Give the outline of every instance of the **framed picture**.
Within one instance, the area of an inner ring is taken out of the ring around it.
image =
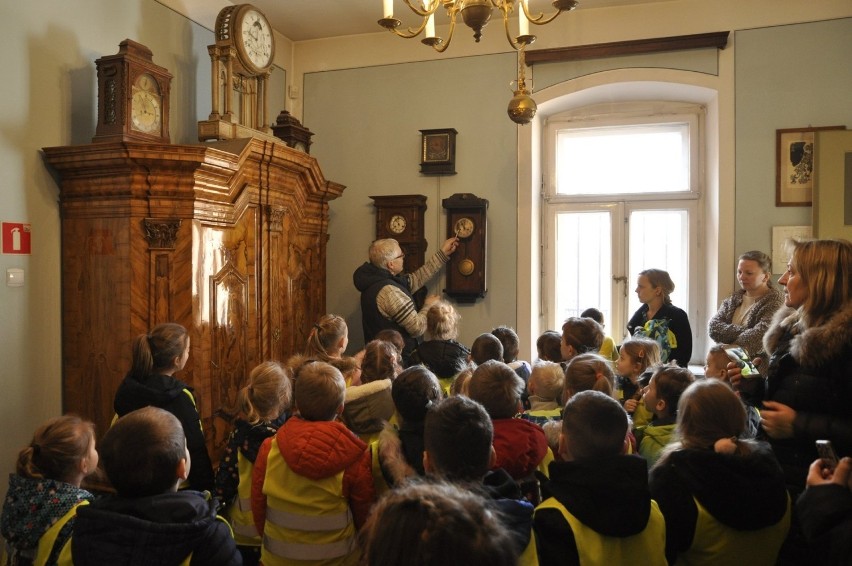
[[[421,155],[420,172],[426,174],[444,175],[455,174],[455,155],[457,130],[451,128],[439,129],[421,130]]]
[[[813,198],[814,143],[816,131],[825,130],[842,130],[846,126],[830,126],[828,127],[782,129],[776,130],[776,206],[811,206]]]

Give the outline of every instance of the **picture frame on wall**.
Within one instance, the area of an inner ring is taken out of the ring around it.
[[[815,132],[823,130],[843,130],[846,126],[828,126],[824,127],[814,127],[783,129],[776,130],[776,207],[797,206],[811,206],[813,201]]]
[[[452,128],[421,130],[421,155],[420,172],[424,174],[441,175],[447,175],[456,174],[455,167],[456,139],[457,131]]]

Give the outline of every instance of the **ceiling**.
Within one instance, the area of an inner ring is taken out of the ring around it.
[[[300,41],[367,33],[379,33],[385,31],[376,23],[382,14],[382,0],[248,0],[266,15],[274,29],[293,41]],[[618,6],[647,3],[660,0],[580,0],[578,10],[611,6]],[[401,20],[403,26],[414,26],[416,17],[409,10],[402,0],[394,0],[394,14]],[[550,4],[550,0],[529,0],[530,11],[552,13],[553,9]],[[436,18],[436,24],[440,26],[448,21],[443,9],[439,9]],[[499,11],[495,11],[493,18],[499,17]]]

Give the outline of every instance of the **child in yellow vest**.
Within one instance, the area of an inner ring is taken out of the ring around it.
[[[610,395],[597,391],[583,391],[572,396],[564,407],[559,449],[563,461],[554,461],[550,466],[550,480],[541,488],[546,499],[535,509],[534,526],[540,564],[579,564],[583,566],[639,563],[651,566],[665,566],[665,526],[662,514],[649,494],[646,463],[641,457],[625,454],[628,419],[626,412]]]
[[[565,373],[563,369],[558,363],[542,361],[535,364],[527,383],[528,399],[530,408],[524,412],[523,417],[537,424],[542,425],[548,421],[561,418],[561,397],[564,386]]]
[[[678,409],[678,441],[668,446],[650,473],[650,489],[666,520],[666,554],[670,564],[680,563],[700,565],[725,564],[774,565],[790,525],[790,502],[782,470],[767,443],[741,439],[745,424],[745,410],[740,400],[730,387],[716,379],[705,379],[690,385],[680,398]]]
[[[358,560],[357,530],[365,521],[375,496],[371,470],[371,455],[366,444],[336,420],[343,411],[346,388],[342,374],[335,367],[323,362],[308,362],[296,370],[294,394],[295,412],[274,436],[265,440],[255,462],[252,481],[252,511],[256,527],[263,538],[261,561],[265,566],[274,566],[293,563],[334,565],[355,564]]]
[[[146,407],[131,412],[118,419],[105,435],[100,443],[101,463],[117,495],[99,499],[78,510],[72,537],[72,558],[75,566],[98,566],[118,564],[154,564],[222,566],[238,566],[242,561],[228,524],[216,512],[216,502],[207,491],[178,490],[178,485],[188,477],[191,462],[182,425],[173,414],[157,407]]]
[[[655,368],[648,385],[645,389],[642,401],[648,411],[652,412],[654,416],[650,422],[644,427],[636,427],[635,431],[639,449],[639,454],[647,459],[649,467],[654,465],[665,447],[675,439],[678,404],[681,395],[694,380],[693,374],[686,368],[678,366],[672,362]]]
[[[6,558],[2,564],[30,564],[38,566],[48,564],[71,565],[69,541],[77,509],[93,500],[93,495],[80,487],[82,480],[97,469],[99,455],[95,449],[94,425],[75,416],[68,415],[52,419],[37,429],[29,446],[19,452],[15,473],[9,476],[9,487],[0,518],[0,531],[6,542]]]
[[[283,367],[278,362],[268,361],[255,367],[250,374],[248,382],[238,393],[238,416],[218,468],[215,479],[215,494],[226,507],[224,515],[230,522],[245,566],[258,565],[260,554],[261,539],[255,527],[251,511],[251,479],[254,462],[261,445],[266,438],[274,435],[285,420],[285,410],[289,408],[292,399],[290,379]]]
[[[642,337],[634,337],[622,343],[615,366],[616,376],[615,398],[623,405],[630,416],[634,427],[643,427],[648,424],[653,417],[653,413],[647,410],[641,401],[643,390],[647,385],[647,381],[643,381],[645,375],[650,378],[650,369],[660,363],[660,351],[659,344],[654,340]]]

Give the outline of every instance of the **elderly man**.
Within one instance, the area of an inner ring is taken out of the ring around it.
[[[369,261],[360,266],[353,275],[353,282],[361,294],[362,320],[365,342],[370,341],[381,330],[392,329],[400,332],[407,343],[402,357],[407,360],[409,352],[416,346],[416,338],[424,334],[426,327],[426,312],[431,304],[440,298],[436,295],[431,295],[426,298],[423,308],[418,312],[412,295],[440,270],[458,246],[458,239],[453,237],[446,240],[438,251],[422,266],[413,273],[402,275],[404,255],[396,239],[382,239],[374,241],[369,250]]]

